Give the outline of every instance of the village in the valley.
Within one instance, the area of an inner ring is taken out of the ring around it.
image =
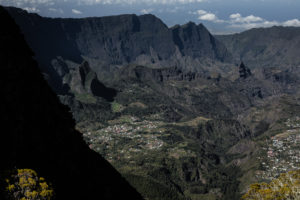
[[[162,135],[165,135],[162,122],[158,121],[142,120],[136,117],[130,116],[122,116],[119,120],[113,121],[107,127],[95,130],[84,131],[84,137],[91,149],[92,149],[104,156],[108,161],[112,162],[121,159],[131,159],[133,155],[143,154],[160,149],[167,146],[161,138]],[[300,119],[296,118],[292,120],[290,119],[285,122],[287,130],[282,133],[276,135],[265,141],[262,150],[257,158],[260,164],[260,168],[256,173],[256,177],[260,180],[271,180],[286,172],[300,169]],[[170,156],[177,157],[181,154],[187,154],[179,148],[169,149]]]
[[[271,140],[267,140],[263,148],[263,152],[258,158],[260,162],[262,171],[257,171],[256,177],[260,179],[267,180],[271,180],[277,177],[282,173],[286,172],[300,169],[300,121],[298,117],[292,120],[290,119],[284,124],[289,128],[285,132],[276,135],[271,138]]]
[[[115,123],[105,128],[99,130],[86,132],[84,136],[86,140],[90,145],[90,148],[100,153],[108,159],[109,161],[117,159],[120,155],[124,158],[130,158],[132,153],[136,153],[141,151],[150,150],[155,150],[160,149],[164,144],[163,140],[158,139],[162,132],[159,127],[160,123],[156,121],[140,120],[138,118],[127,116],[126,123]]]

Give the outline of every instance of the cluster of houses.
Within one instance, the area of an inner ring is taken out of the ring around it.
[[[96,131],[91,131],[84,133],[85,140],[89,143],[90,148],[100,153],[109,160],[119,159],[117,157],[121,155],[126,158],[130,158],[130,153],[137,153],[141,151],[141,149],[146,150],[156,150],[161,148],[165,144],[159,137],[162,131],[159,130],[160,122],[144,120],[145,121],[139,121],[134,118],[130,118],[130,122],[124,123],[118,123]],[[107,156],[104,152],[100,152],[104,149],[107,149]],[[121,141],[123,143],[120,145]]]
[[[290,128],[300,128],[300,117],[297,116],[291,119],[288,119],[285,123],[286,126]]]
[[[271,180],[278,177],[282,173],[294,170],[300,170],[300,129],[297,129],[298,123],[291,123],[291,121],[288,121],[288,127],[295,129],[287,130],[285,133],[277,135],[271,138],[271,140],[267,141],[265,146],[263,148],[263,154],[257,158],[260,160],[262,170],[257,172],[257,178],[267,180]]]

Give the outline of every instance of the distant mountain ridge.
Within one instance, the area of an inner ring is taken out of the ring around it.
[[[231,54],[227,51],[226,47],[215,38],[209,32],[202,24],[198,25],[191,23],[181,26],[177,26],[169,28],[159,19],[152,15],[123,15],[107,17],[97,17],[78,19],[55,19],[42,17],[36,14],[30,14],[23,10],[9,7],[7,9],[16,22],[20,27],[27,41],[36,54],[37,59],[43,72],[50,76],[49,83],[57,92],[63,93],[62,79],[53,66],[59,56],[63,62],[68,61],[79,64],[84,60],[88,61],[91,67],[97,74],[100,79],[107,78],[115,68],[129,64],[133,64],[144,65],[154,67],[164,67],[175,66],[194,71],[198,71],[211,66],[216,66],[215,62],[231,62],[232,58]],[[71,65],[67,63],[69,69]]]
[[[215,36],[219,41],[223,43],[232,54],[236,63],[242,61],[251,68],[278,67],[287,69],[288,68],[300,66],[300,59],[299,55],[300,47],[300,27],[285,27],[275,26],[270,28],[259,28],[251,29],[241,33],[229,35],[221,35]]]

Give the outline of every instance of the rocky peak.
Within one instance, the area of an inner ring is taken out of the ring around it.
[[[246,79],[247,78],[252,74],[250,69],[249,68],[245,66],[243,62],[242,61],[239,67],[239,70],[240,78]]]
[[[83,61],[83,63],[77,68],[76,68],[67,75],[68,79],[66,77],[66,82],[70,87],[71,91],[69,92],[74,93],[80,95],[89,95],[98,97],[102,97],[107,100],[109,101],[113,101],[114,96],[116,95],[116,91],[114,89],[106,87],[103,83],[100,82],[98,78],[96,73],[92,70],[88,62],[87,61]]]
[[[91,69],[88,62],[86,61],[85,61],[79,66],[78,70],[79,69],[80,76],[81,78],[81,82],[84,87],[86,82],[85,81],[87,76],[91,71]],[[94,75],[96,75],[95,72]],[[94,79],[94,76],[93,77]]]
[[[190,22],[182,26],[175,26],[171,28],[173,35],[173,41],[178,47],[183,56],[190,56],[194,58],[207,58],[215,60],[230,62],[232,58],[230,54],[227,50],[224,45],[214,38],[206,28],[201,24],[197,25],[192,22]]]

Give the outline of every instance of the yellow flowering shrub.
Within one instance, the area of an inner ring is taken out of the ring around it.
[[[9,199],[26,200],[49,200],[53,199],[54,194],[53,190],[46,181],[43,177],[38,177],[37,173],[34,170],[30,169],[18,169],[18,170],[7,172],[3,175],[0,179],[2,179],[5,181],[1,181],[6,185],[4,189],[5,196]],[[4,180],[3,178],[5,175]]]
[[[287,173],[282,174],[276,179],[272,180],[269,184],[265,183],[256,183],[251,185],[249,190],[242,198],[242,200],[295,200],[300,199],[300,170],[296,170],[298,171],[291,171]]]

